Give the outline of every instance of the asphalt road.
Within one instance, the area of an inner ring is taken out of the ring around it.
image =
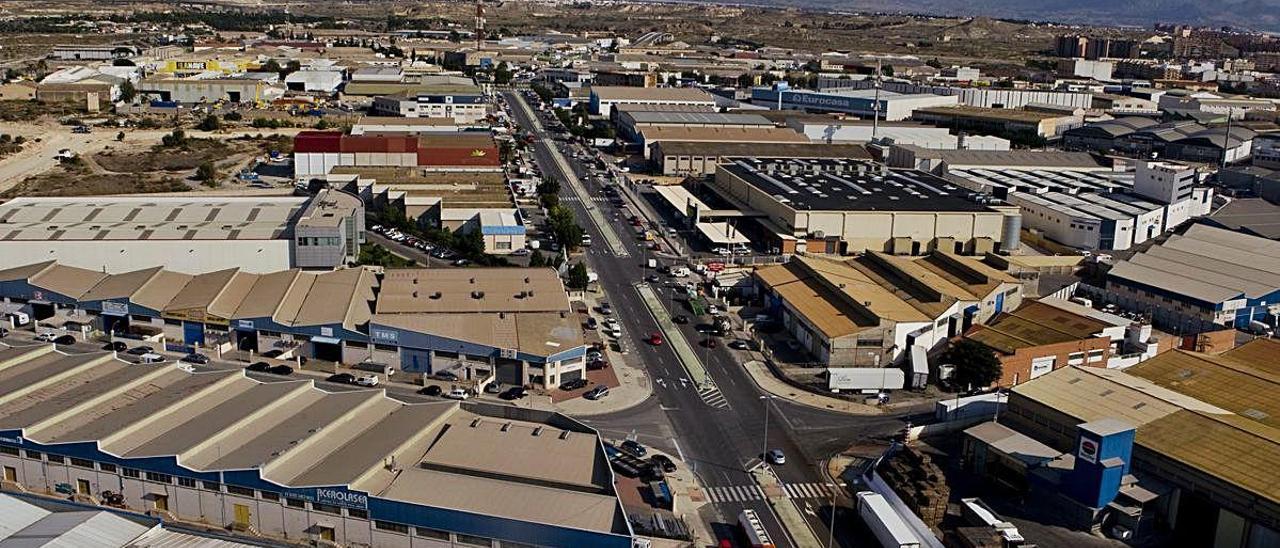
[[[645,259],[655,256],[631,237],[630,227],[621,219],[614,221],[631,256],[620,258],[598,246],[587,250],[585,260],[596,271],[633,350],[655,382],[655,395],[647,403],[623,412],[593,417],[585,421],[609,437],[632,437],[678,454],[692,469],[706,488],[753,486],[748,470],[759,465],[763,450],[781,448],[789,459],[786,465],[773,467],[784,484],[828,483],[820,468],[827,457],[861,439],[887,437],[902,427],[901,419],[893,417],[859,418],[829,412],[778,399],[762,400],[763,394],[740,365],[740,358],[723,343],[713,350],[699,344],[707,337],[696,332],[697,320],[681,327],[719,390],[700,394],[687,379],[686,372],[668,345],[654,346],[644,341],[659,328],[632,285],[653,272],[645,268]],[[702,516],[719,538],[734,536],[736,515],[745,507],[757,510],[778,546],[793,546],[764,500],[717,501],[711,514]],[[545,174],[563,179],[563,174],[551,155],[552,145],[570,152],[569,145],[551,140],[537,129],[522,106],[523,99],[509,93],[507,98],[517,122],[526,130],[535,132],[535,158]],[[798,502],[817,538],[826,539],[830,505],[825,500],[805,499]],[[584,204],[566,191],[561,200],[573,208],[596,243],[603,239],[587,216],[586,206],[601,208],[608,220],[614,217],[606,200]],[[592,196],[604,196],[596,177],[587,178],[588,168],[568,154],[564,155]],[[837,545],[856,546],[845,525],[837,528]],[[680,302],[665,298],[673,314],[689,314]],[[768,439],[764,439],[767,403]],[[662,296],[670,296],[669,288],[662,288]]]

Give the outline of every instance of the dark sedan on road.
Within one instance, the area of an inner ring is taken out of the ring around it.
[[[329,382],[354,385],[356,380],[354,375],[347,373],[341,373],[329,376],[326,380]]]
[[[127,345],[120,341],[114,341],[108,343],[101,348],[104,350],[119,352],[123,352],[127,350]]]

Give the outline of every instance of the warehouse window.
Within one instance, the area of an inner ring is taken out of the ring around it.
[[[232,485],[228,485],[226,488],[227,492],[233,494],[252,498],[254,495],[254,490],[242,487]]]
[[[375,520],[374,524],[377,529],[387,531],[403,534],[408,534],[408,526],[401,524],[379,520]]]
[[[124,468],[122,473],[124,477],[136,478],[140,478],[140,471],[135,469]]]
[[[75,466],[86,468],[94,469],[94,462],[90,460],[86,459],[72,457],[70,460],[70,463]]]
[[[358,509],[348,509],[347,512],[348,517],[360,519],[368,519],[368,513],[366,510]]]
[[[451,534],[446,531],[422,527],[416,527],[415,532],[416,536],[442,540],[448,540],[451,538]]]
[[[20,452],[17,448],[6,446],[0,446],[0,454],[15,456],[20,456]]]
[[[221,484],[217,482],[207,481],[203,481],[202,485],[204,489],[214,491],[221,491]]]
[[[38,460],[42,459],[42,453],[32,450],[26,450],[25,453],[27,458]]]
[[[460,533],[456,535],[455,543],[473,546],[487,547],[492,546],[492,540],[486,537],[462,534]]]
[[[179,486],[183,487],[192,488],[196,488],[196,480],[190,478],[180,477],[177,480]]]
[[[165,483],[172,483],[172,476],[165,474],[150,472],[146,472],[145,476],[147,480],[156,482]]]
[[[64,457],[60,455],[48,454],[46,459],[50,462],[55,463],[60,463],[58,464],[64,463]],[[14,449],[15,453],[16,455],[16,449]]]
[[[312,503],[312,509],[319,512],[341,515],[341,508],[337,506],[317,503]]]
[[[306,503],[303,499],[287,498],[285,500],[287,506],[295,508],[306,508]]]
[[[115,464],[107,463],[99,463],[98,466],[100,470],[104,472],[114,473],[118,470]]]
[[[279,493],[266,491],[259,491],[259,496],[264,500],[275,501],[279,501],[280,497]]]

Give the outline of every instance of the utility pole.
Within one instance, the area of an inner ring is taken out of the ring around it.
[[[1220,164],[1220,171],[1225,170],[1228,162],[1228,158],[1231,147],[1231,136],[1230,132],[1232,127],[1232,123],[1233,107],[1228,107],[1228,115],[1223,147],[1224,148]],[[1221,178],[1221,172],[1217,177]]]
[[[872,141],[875,141],[878,135],[878,125],[880,108],[882,65],[882,60],[877,57],[877,62],[876,73],[874,77],[874,88],[875,92],[874,96],[873,113],[873,126]]]

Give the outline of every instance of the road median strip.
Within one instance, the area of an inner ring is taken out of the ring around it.
[[[814,547],[822,545],[801,511],[787,495],[778,478],[766,467],[760,467],[751,471],[751,475],[764,493],[769,504],[783,529],[795,546],[806,547]]]
[[[662,299],[648,283],[639,283],[634,286],[663,333],[666,341],[672,348],[692,382],[700,387],[708,383],[709,377],[701,361],[697,359],[696,353],[692,346],[676,326],[668,312],[662,304]]]

